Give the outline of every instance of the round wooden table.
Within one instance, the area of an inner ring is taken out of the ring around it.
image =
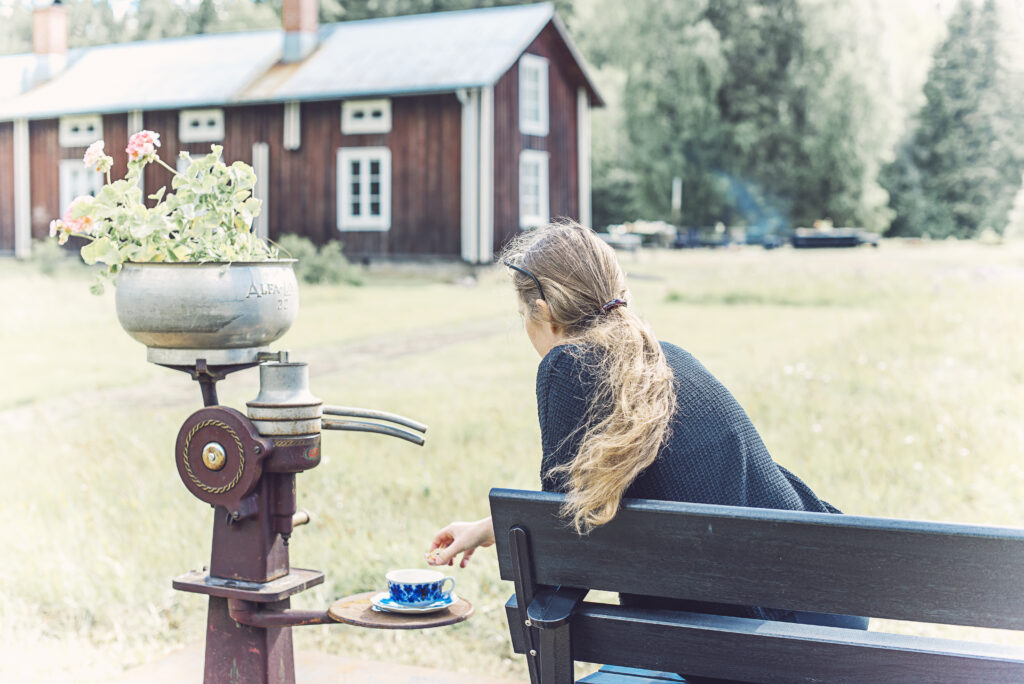
[[[334,621],[361,627],[384,629],[422,629],[452,625],[468,619],[473,613],[474,609],[471,603],[461,597],[450,607],[436,612],[421,614],[401,614],[375,610],[370,599],[380,591],[370,591],[338,599],[328,608],[328,614]]]

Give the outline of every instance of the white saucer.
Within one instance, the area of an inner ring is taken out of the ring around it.
[[[396,602],[390,598],[389,592],[382,592],[373,596],[370,600],[376,610],[387,612],[406,614],[422,614],[440,611],[453,605],[458,599],[457,595],[453,591],[447,598],[438,600],[431,603],[420,606],[412,606]]]

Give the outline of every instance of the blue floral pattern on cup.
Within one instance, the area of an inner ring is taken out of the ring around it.
[[[451,577],[435,571],[423,570],[401,570],[388,573],[387,578],[390,597],[395,602],[406,605],[419,605],[432,603],[439,600],[447,599],[454,588],[455,580]],[[450,582],[450,587],[444,588],[445,582]]]

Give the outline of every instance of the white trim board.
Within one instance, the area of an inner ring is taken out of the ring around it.
[[[15,257],[25,259],[31,255],[31,203],[30,180],[29,122],[25,119],[14,120],[13,131],[14,200],[14,238]]]

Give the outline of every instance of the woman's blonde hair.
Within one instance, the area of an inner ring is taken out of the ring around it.
[[[624,492],[640,473],[653,463],[669,434],[670,422],[677,406],[673,374],[651,329],[633,310],[624,275],[612,249],[590,229],[570,221],[562,221],[521,234],[506,249],[502,258],[531,272],[539,280],[543,298],[532,278],[512,270],[513,285],[529,316],[538,316],[536,299],[543,299],[547,305],[551,322],[561,327],[567,337],[568,349],[582,362],[592,367],[596,385],[595,395],[591,397],[578,453],[569,462],[552,469],[549,474],[566,482],[566,501],[562,512],[580,534],[611,520],[617,512]],[[628,303],[603,312],[605,304],[619,298]]]

